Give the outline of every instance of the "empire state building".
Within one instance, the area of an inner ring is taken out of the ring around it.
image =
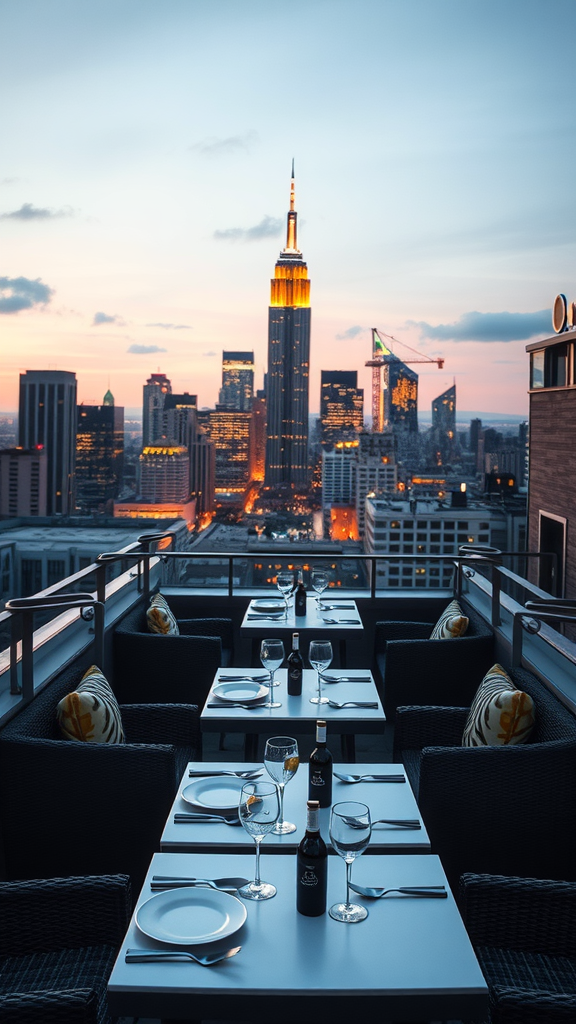
[[[268,366],[266,394],[267,404],[267,435],[265,485],[272,486],[287,483],[299,488],[308,484],[308,422],[309,400],[310,308],[310,287],[307,266],[297,245],[297,214],[295,210],[294,167],[292,163],[290,207],[287,217],[286,245],[280,254],[271,283],[271,295],[269,311]]]

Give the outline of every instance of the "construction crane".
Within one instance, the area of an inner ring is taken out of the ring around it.
[[[444,367],[444,359],[424,356],[397,339],[376,328],[372,328],[373,354],[372,359],[366,362],[365,366],[372,367],[372,432],[382,432],[386,424],[385,405],[384,395],[389,389],[389,364],[399,359],[386,344],[384,338],[402,345],[418,358],[400,360],[406,364],[421,363],[436,364],[439,370]]]

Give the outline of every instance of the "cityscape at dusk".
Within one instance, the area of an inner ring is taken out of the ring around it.
[[[290,166],[294,157],[300,246],[308,264],[311,284],[310,412],[319,412],[321,371],[356,371],[368,420],[373,326],[443,366],[419,366],[419,413],[425,418],[434,399],[456,382],[459,410],[526,417],[528,406],[527,344],[550,334],[553,295],[572,291],[574,193],[571,178],[574,106],[571,68],[557,53],[574,36],[576,9],[569,0],[458,1],[454,0],[363,0],[354,6],[339,0],[297,0],[287,8],[253,0],[241,5],[224,0],[208,5],[182,0],[102,0],[96,5],[25,0],[0,5],[2,47],[3,169],[0,181],[0,320],[4,355],[0,378],[0,410],[17,411],[19,373],[50,369],[76,373],[79,403],[98,405],[109,388],[126,412],[142,409],[142,386],[153,371],[168,374],[175,391],[196,394],[200,410],[218,402],[223,350],[253,351],[256,389],[262,388],[267,359],[269,283],[285,234]]]

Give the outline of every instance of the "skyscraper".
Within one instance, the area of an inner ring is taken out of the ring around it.
[[[143,448],[154,444],[163,437],[163,413],[166,395],[172,392],[171,382],[164,373],[152,373],[143,388],[143,435],[142,442]]]
[[[372,432],[381,433],[388,429],[394,429],[396,433],[405,432],[417,434],[418,430],[417,405],[418,395],[418,375],[413,371],[389,349],[377,328],[372,328],[373,348],[372,358],[364,365],[372,367]]]
[[[266,392],[267,412],[266,485],[275,486],[285,483],[298,487],[306,486],[308,478],[309,355],[310,351],[310,287],[307,266],[297,245],[297,214],[295,210],[294,169],[292,165],[290,208],[288,213],[286,245],[276,262],[274,278],[271,282],[271,297],[269,311],[268,363]]]
[[[42,371],[27,371],[20,375],[19,414],[19,446],[26,449],[44,445],[47,455],[47,515],[70,515],[74,508],[74,487],[76,436],[76,378],[73,372],[46,370]]]
[[[77,411],[76,466],[76,505],[82,512],[104,511],[107,502],[118,497],[122,479],[124,447],[124,408],[115,406],[112,394],[108,391],[101,406],[79,405]]]
[[[251,411],[254,392],[254,353],[243,351],[223,351],[222,362],[222,387],[219,393],[219,405],[227,409],[246,412]]]
[[[433,446],[436,450],[436,461],[438,465],[444,464],[451,461],[454,457],[456,452],[456,388],[455,383],[432,402],[432,424],[431,433]]]
[[[324,446],[347,440],[354,440],[363,427],[363,390],[357,388],[357,371],[321,370],[320,414],[322,446]]]

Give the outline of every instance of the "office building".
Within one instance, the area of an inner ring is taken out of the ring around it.
[[[164,406],[162,420],[162,435],[169,442],[189,448],[197,432],[197,396],[186,393],[181,394],[167,393],[164,399]]]
[[[142,448],[153,445],[164,437],[164,428],[163,415],[166,396],[172,392],[171,382],[164,373],[152,373],[143,388]]]
[[[140,489],[141,497],[144,501],[181,503],[187,501],[190,491],[190,470],[188,448],[177,445],[151,445],[144,448],[140,457]]]
[[[210,435],[215,451],[215,488],[216,494],[234,493],[241,494],[246,490],[250,481],[251,452],[250,448],[252,416],[250,412],[240,412],[217,409],[210,412],[209,424]]]
[[[297,245],[297,215],[295,210],[294,171],[292,167],[290,206],[287,221],[286,246],[281,252],[275,267],[275,275],[271,283],[271,295],[269,312],[268,363],[266,389],[267,411],[267,442],[265,483],[269,486],[288,484],[296,488],[307,487],[309,477],[308,464],[309,364],[310,342],[310,287],[307,266]]]
[[[8,517],[35,516],[46,516],[47,498],[47,454],[44,448],[38,447],[31,450],[16,448],[0,450],[0,515]]]
[[[108,391],[101,406],[79,405],[77,410],[76,461],[76,508],[85,513],[104,512],[108,503],[118,497],[122,483],[124,446],[124,408],[115,406],[112,394]]]
[[[370,494],[375,495],[396,492],[398,480],[396,457],[396,444],[394,434],[390,431],[385,433],[364,433],[359,436],[359,444],[356,468],[355,495],[356,517],[359,535],[364,536],[366,497]]]
[[[42,371],[27,371],[20,375],[19,410],[19,446],[24,449],[32,449],[38,446],[44,446],[47,456],[46,515],[70,515],[74,508],[74,483],[75,475],[77,382],[74,372],[46,370]]]
[[[417,403],[418,399],[418,375],[397,357],[391,353],[391,358],[387,365],[387,375],[385,372],[384,409],[385,413],[384,430],[388,427],[394,431],[414,434],[418,433]]]
[[[222,386],[219,393],[219,405],[227,409],[246,412],[251,411],[254,394],[254,353],[241,351],[223,351],[222,360]]]
[[[357,386],[357,371],[321,370],[320,416],[321,442],[323,448],[338,442],[354,440],[363,428],[363,407],[364,391]]]
[[[196,497],[196,511],[199,516],[213,512],[214,508],[215,484],[215,447],[206,430],[200,426],[190,449],[190,490]]]
[[[452,461],[455,457],[457,448],[456,439],[456,388],[455,384],[432,401],[432,416],[431,439],[433,451],[433,458],[436,465],[443,465]]]
[[[251,465],[250,476],[252,481],[259,482],[264,481],[265,473],[266,445],[266,426],[267,418],[266,401],[263,391],[258,391],[252,403],[252,431],[251,454]]]

